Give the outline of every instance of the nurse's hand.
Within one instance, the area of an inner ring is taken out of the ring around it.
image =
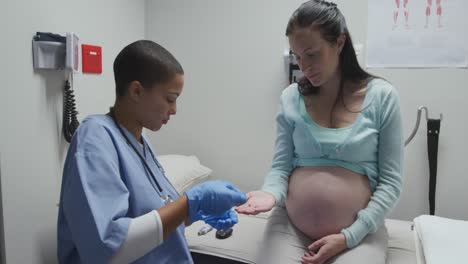
[[[253,191],[248,193],[247,194],[247,201],[244,205],[239,206],[235,209],[238,213],[250,215],[255,215],[259,213],[270,211],[274,207],[275,203],[275,199],[273,195],[267,192],[263,191]]]
[[[238,217],[235,211],[231,209],[221,216],[219,216],[205,215],[200,212],[199,218],[206,223],[218,230],[226,230],[232,227],[236,224],[238,223]]]
[[[188,217],[191,222],[197,221],[197,214],[201,211],[204,215],[220,216],[233,207],[242,204],[246,202],[246,195],[242,192],[227,182],[219,180],[209,181],[196,185],[185,192],[188,202]]]

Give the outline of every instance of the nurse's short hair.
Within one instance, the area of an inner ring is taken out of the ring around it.
[[[174,56],[162,46],[150,40],[139,40],[128,45],[118,54],[113,64],[114,76],[116,87],[116,94],[118,97],[125,96],[127,92],[130,83],[134,81],[139,81],[143,87],[149,89],[156,84],[163,84],[169,82],[178,74],[184,74],[183,68]]]

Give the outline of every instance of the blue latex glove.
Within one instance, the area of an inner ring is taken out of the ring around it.
[[[209,181],[196,185],[185,192],[188,199],[188,217],[191,222],[193,222],[201,219],[199,213],[200,210],[204,215],[219,216],[223,215],[227,211],[231,209],[232,207],[246,203],[246,195],[226,181],[218,180],[213,181]]]
[[[200,211],[198,217],[206,223],[214,228],[218,230],[226,230],[232,227],[236,224],[238,223],[238,217],[235,211],[231,209],[221,216],[205,215],[201,212]]]

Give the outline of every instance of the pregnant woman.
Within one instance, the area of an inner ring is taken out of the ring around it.
[[[277,118],[277,137],[272,167],[261,190],[247,193],[247,203],[235,209],[241,214],[254,214],[273,210],[269,218],[264,241],[260,249],[257,263],[385,263],[388,235],[384,225],[385,216],[395,205],[400,195],[403,151],[402,124],[397,91],[388,81],[370,75],[359,66],[344,17],[334,3],[318,0],[312,0],[301,5],[290,18],[286,31],[290,46],[304,75],[303,79],[285,89],[280,97],[280,108]]]

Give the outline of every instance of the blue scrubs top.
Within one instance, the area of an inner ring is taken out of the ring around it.
[[[64,167],[61,191],[57,233],[58,237],[58,258],[60,263],[72,264],[77,263],[107,263],[126,238],[129,224],[132,219],[164,206],[153,179],[145,167],[143,162],[127,142],[110,116],[102,115],[95,115],[86,118],[76,131],[68,151]],[[133,263],[193,263],[184,234],[185,225],[181,225],[160,245]],[[129,131],[121,127],[131,142],[146,160],[164,191],[176,199],[179,194],[165,177],[146,138],[143,136],[144,148],[139,144]]]

